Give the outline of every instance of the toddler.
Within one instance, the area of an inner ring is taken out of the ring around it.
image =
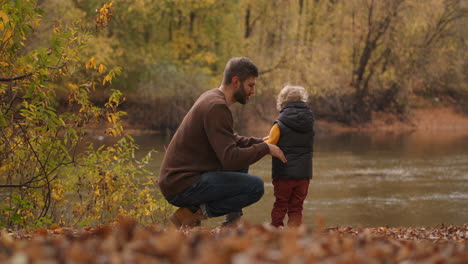
[[[314,130],[314,119],[313,114],[307,103],[308,93],[303,87],[299,86],[286,85],[279,93],[277,101],[277,108],[280,112],[279,115],[272,128],[266,142],[277,145],[285,154],[287,162],[283,163],[278,159],[273,157],[272,162],[272,174],[275,200],[271,214],[272,221],[271,224],[276,227],[282,227],[286,213],[288,214],[288,227],[296,227],[302,224],[302,219],[303,203],[307,195],[310,180],[312,177],[312,165]]]

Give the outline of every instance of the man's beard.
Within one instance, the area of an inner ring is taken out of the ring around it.
[[[241,84],[235,92],[234,95],[235,100],[241,104],[244,105],[246,104],[248,97],[244,88],[244,86],[241,82]]]

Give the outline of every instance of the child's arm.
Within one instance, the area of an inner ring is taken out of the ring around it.
[[[271,129],[267,140],[264,141],[267,143],[276,145],[278,143],[280,136],[280,129],[278,125],[278,124],[275,123]]]

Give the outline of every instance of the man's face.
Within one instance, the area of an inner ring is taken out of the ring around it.
[[[240,84],[234,93],[234,98],[235,100],[243,105],[246,104],[250,97],[252,95],[255,93],[256,77],[250,77],[245,80],[245,81],[240,83]]]

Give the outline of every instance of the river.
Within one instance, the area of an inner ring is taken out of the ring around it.
[[[349,133],[317,135],[315,139],[314,168],[308,196],[304,204],[304,224],[314,226],[319,216],[327,226],[339,225],[359,227],[364,226],[414,226],[459,225],[468,223],[468,133],[456,133],[448,131],[435,132],[401,133]],[[265,194],[259,202],[245,209],[243,218],[252,223],[264,223],[270,221],[270,213],[274,199],[271,181],[271,157],[267,156],[250,167],[250,173],[261,177],[265,183]],[[151,163],[151,170],[158,174],[160,163],[164,153],[164,145],[168,144],[170,138],[157,135],[134,136],[136,143],[140,145],[140,155],[151,149],[157,150]],[[206,226],[216,226],[223,218],[216,218],[207,221]]]

